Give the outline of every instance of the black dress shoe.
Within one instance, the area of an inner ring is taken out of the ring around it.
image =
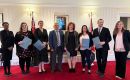
[[[100,73],[99,77],[100,76],[102,79],[104,77],[104,73]]]
[[[58,69],[58,72],[62,72],[62,69]]]
[[[3,74],[6,76],[8,76],[8,73],[6,72]]]
[[[10,72],[8,72],[8,75],[12,75],[12,73]]]
[[[29,69],[28,71],[27,69],[26,74],[30,73]]]
[[[54,73],[55,71],[56,70],[51,70],[51,73]]]
[[[26,74],[26,72],[24,71],[22,71],[22,74]]]
[[[74,69],[73,67],[72,72],[74,72],[75,74],[76,70],[75,67]]]
[[[70,67],[69,72],[72,72],[72,69]]]
[[[99,76],[101,72],[97,70],[96,73],[97,74],[99,74]]]

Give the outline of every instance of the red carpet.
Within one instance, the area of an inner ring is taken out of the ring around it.
[[[68,66],[67,64],[63,64],[63,72],[58,72],[52,73],[50,72],[50,68],[47,64],[46,67],[46,68],[48,72],[46,73],[40,74],[36,71],[38,71],[38,68],[36,67],[32,67],[30,71],[31,71],[31,73],[26,75],[22,75],[20,71],[19,66],[13,66],[11,69],[11,70],[13,74],[12,76],[5,76],[3,75],[4,71],[3,73],[3,68],[0,68],[0,80],[118,80],[115,77],[115,62],[108,62],[107,64],[106,73],[104,78],[100,78],[96,73],[97,68],[97,64],[95,62],[95,64],[92,68],[92,74],[82,73],[81,70],[82,68],[81,63],[78,63],[76,67],[77,68],[77,72],[75,73],[69,73],[68,70]],[[124,80],[130,80],[130,61],[127,62],[127,66],[126,79]]]

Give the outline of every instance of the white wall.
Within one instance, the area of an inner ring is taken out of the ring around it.
[[[49,30],[52,30],[54,21],[54,14],[62,14],[69,15],[69,21],[75,22],[76,26],[76,29],[79,33],[82,25],[87,24],[89,27],[90,23],[90,18],[88,16],[88,12],[89,14],[91,10],[94,14],[93,15],[93,20],[94,28],[98,27],[97,26],[97,21],[99,18],[103,18],[105,21],[104,26],[110,29],[111,34],[112,34],[115,24],[120,18],[120,13],[130,13],[129,9],[115,8],[107,8],[99,7],[101,8],[95,7],[63,7],[59,7],[51,6],[53,7],[37,6],[27,6],[9,5],[2,5],[4,6],[0,6],[0,12],[3,12],[4,14],[4,21],[8,21],[10,24],[10,30],[14,31],[15,34],[19,29],[20,23],[23,22],[23,21],[28,23],[30,29],[31,20],[30,13],[32,9],[34,12],[34,18],[37,24],[38,19],[39,20],[43,20],[45,24],[45,28]],[[110,43],[110,48],[111,48],[109,52],[108,60],[114,60],[113,47],[113,39]],[[15,54],[15,50],[14,48],[14,53],[12,62],[14,63],[12,64],[17,64],[18,60]]]

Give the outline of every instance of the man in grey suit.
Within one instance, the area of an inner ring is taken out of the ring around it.
[[[63,31],[59,30],[59,26],[58,23],[54,23],[54,27],[53,25],[54,29],[54,30],[51,31],[49,35],[49,44],[51,52],[50,57],[51,71],[52,72],[56,71],[55,70],[56,65],[58,68],[58,72],[59,70],[61,73],[62,70],[62,62],[64,47],[64,36]],[[56,64],[57,62],[57,65]]]

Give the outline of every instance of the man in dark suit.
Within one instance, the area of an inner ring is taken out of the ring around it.
[[[9,23],[7,22],[3,22],[2,26],[4,27],[4,31],[3,29],[0,33],[0,39],[2,44],[1,49],[2,54],[2,58],[4,69],[5,76],[6,75],[10,75],[11,74],[10,69],[10,61],[12,58],[12,54],[14,43],[14,35],[12,31],[9,31],[8,27],[9,29]]]
[[[59,26],[58,23],[55,23],[53,27],[54,27],[54,30],[51,31],[49,35],[49,44],[51,52],[50,57],[51,71],[54,72],[55,70],[56,65],[56,61],[58,61],[57,64],[58,62],[57,66],[59,71],[62,71],[62,60],[63,56],[64,44],[64,36],[63,31],[59,30]]]
[[[108,28],[103,27],[104,20],[103,19],[99,19],[97,23],[98,23],[98,28],[94,29],[93,33],[93,37],[99,37],[100,41],[100,43],[99,43],[102,47],[103,48],[96,49],[96,56],[98,67],[97,75],[98,74],[101,76],[99,77],[104,77],[105,70],[107,61],[108,53],[109,48],[110,50],[109,45],[110,40],[111,42],[111,37],[110,32]]]

